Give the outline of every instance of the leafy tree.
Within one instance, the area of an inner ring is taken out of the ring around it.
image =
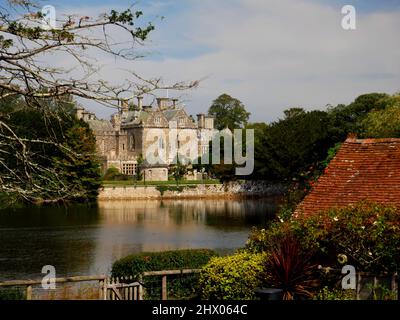
[[[319,161],[325,159],[327,151],[335,142],[331,135],[332,127],[328,113],[321,111],[313,111],[307,112],[297,108],[288,110],[287,109],[285,118],[273,123],[267,127],[259,127],[255,132],[255,171],[252,178],[264,178],[281,181],[300,180],[307,178],[313,172]]]
[[[187,173],[187,165],[183,164],[179,159],[179,157],[177,157],[177,162],[172,168],[171,173],[173,177],[177,184],[178,186],[179,184],[179,183],[184,177]]]
[[[338,142],[344,140],[349,133],[353,133],[360,134],[362,131],[362,126],[361,124],[370,111],[384,109],[386,106],[385,100],[390,96],[384,93],[369,93],[358,96],[353,102],[348,105],[340,104],[338,106],[329,108],[328,113],[332,120],[332,124],[336,129],[334,133]]]
[[[398,96],[388,97],[381,102],[387,106],[385,109],[379,110],[372,110],[365,118],[361,123],[362,129],[362,136],[368,138],[400,138],[400,95],[396,95]]]
[[[137,162],[135,176],[135,180],[137,181],[141,181],[143,179],[143,175],[141,170],[144,162],[145,161],[143,156],[141,153],[137,159]]]
[[[71,99],[60,101],[52,99],[41,101],[42,105],[46,105],[46,113],[43,109],[28,107],[22,98],[13,97],[13,104],[8,106],[8,114],[0,113],[0,120],[7,124],[0,129],[0,144],[2,148],[0,172],[1,188],[3,192],[16,198],[31,202],[50,201],[85,200],[92,200],[96,198],[100,182],[100,169],[95,152],[95,137],[86,123],[76,118],[72,113]],[[14,138],[8,135],[11,130],[15,134]],[[26,159],[22,158],[26,155]]]
[[[224,140],[221,136],[219,143],[220,143],[220,163],[213,164],[212,161],[213,161],[212,157],[213,151],[213,143],[211,140],[209,143],[208,154],[202,156],[207,159],[208,157],[208,164],[202,164],[202,157],[198,157],[198,164],[194,164],[193,168],[199,171],[204,171],[208,173],[211,177],[219,179],[221,183],[232,181],[237,179],[236,173],[236,169],[237,165],[233,158],[231,164],[225,163],[224,160],[225,149],[224,148]],[[232,151],[235,143],[234,137],[232,137]]]
[[[66,195],[66,199],[85,201],[92,201],[96,200],[101,182],[100,166],[96,154],[96,142],[93,134],[87,123],[81,121],[77,121],[71,117],[73,119],[67,119],[65,124],[66,128],[64,144],[67,148],[74,151],[74,155],[61,149],[60,154],[55,155],[52,160],[56,170],[62,173],[61,176],[69,190]]]
[[[207,112],[215,117],[215,126],[219,131],[225,128],[229,128],[231,130],[244,127],[247,123],[250,115],[250,113],[246,111],[245,107],[242,102],[226,94],[221,94],[218,98],[214,100],[211,106]]]

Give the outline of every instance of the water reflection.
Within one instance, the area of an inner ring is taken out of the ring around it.
[[[219,250],[232,250],[244,245],[251,226],[263,224],[274,215],[277,203],[276,199],[240,200],[214,200],[118,201],[103,201],[93,206],[76,205],[67,207],[62,206],[0,210],[0,279],[12,279],[37,278],[41,276],[40,271],[43,265],[50,264],[55,266],[59,276],[103,273],[109,271],[113,261],[130,253],[145,251],[154,251],[181,248],[213,248]]]

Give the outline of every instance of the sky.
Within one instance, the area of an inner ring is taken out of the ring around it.
[[[170,97],[181,97],[189,114],[206,112],[213,100],[221,94],[226,93],[242,101],[251,114],[250,121],[275,121],[283,116],[283,110],[292,107],[302,107],[306,109],[325,109],[328,104],[350,103],[360,94],[371,92],[385,92],[391,94],[400,91],[400,0],[210,0],[139,0],[129,1],[77,0],[62,1],[55,0],[41,2],[55,6],[58,15],[70,12],[94,16],[113,8],[121,10],[132,5],[144,13],[143,19],[154,22],[156,28],[142,50],[146,55],[143,59],[128,63],[99,55],[99,65],[103,65],[102,75],[110,81],[119,82],[122,68],[131,68],[145,77],[162,77],[166,84],[181,81],[202,80],[198,88],[185,92],[168,92]],[[343,5],[353,5],[356,10],[356,30],[344,30],[341,25],[343,15],[341,11]],[[108,118],[111,110],[89,102],[83,102],[87,108],[97,113],[99,117]],[[159,92],[159,96],[165,96],[167,92]]]

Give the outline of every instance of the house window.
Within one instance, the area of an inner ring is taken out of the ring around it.
[[[160,149],[164,149],[165,145],[163,137],[160,137],[159,142],[159,147]]]
[[[125,176],[126,175],[132,176],[136,174],[136,164],[130,163],[125,163],[123,164],[122,165],[122,172]]]
[[[161,122],[161,116],[160,118],[159,116],[155,118],[155,122],[156,124],[160,124]]]
[[[185,123],[185,119],[182,117],[181,116],[178,120],[179,125],[184,125]]]
[[[134,149],[135,151],[135,138],[133,134],[132,133],[129,137],[129,150],[133,151]]]

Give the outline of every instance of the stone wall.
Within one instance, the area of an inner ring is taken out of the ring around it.
[[[243,183],[236,182],[227,184],[195,185],[182,186],[177,189],[175,185],[157,187],[155,186],[128,186],[104,187],[100,192],[98,199],[101,200],[111,200],[116,199],[120,200],[149,199],[153,199],[190,198],[225,198],[248,197],[275,196],[282,195],[288,188],[282,184],[273,184],[266,182],[255,182],[251,181]]]

